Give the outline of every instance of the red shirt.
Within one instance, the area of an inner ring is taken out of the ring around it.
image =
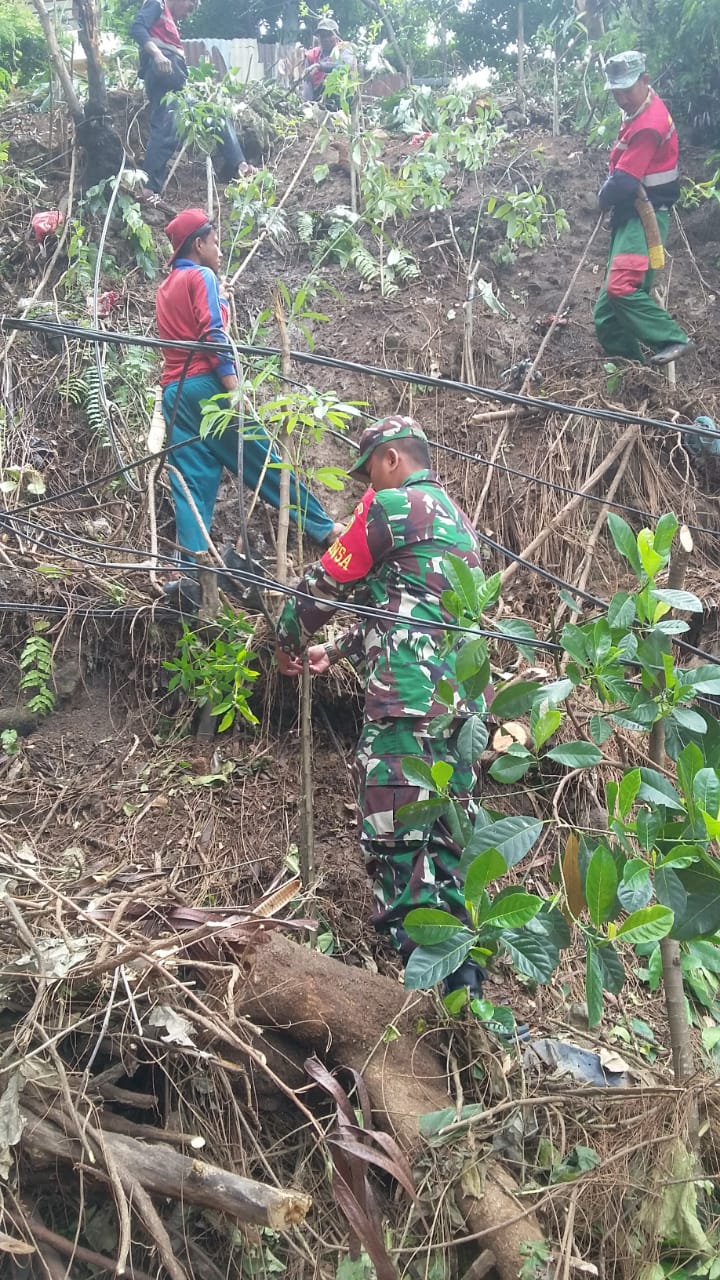
[[[201,266],[188,259],[178,258],[169,275],[159,288],[156,297],[156,309],[158,332],[162,339],[168,340],[220,342],[224,340],[228,314],[227,302],[220,295],[218,278],[210,268]],[[161,383],[165,386],[180,379],[185,368],[185,376],[190,377],[208,373],[224,376],[236,373],[235,364],[228,353],[193,352],[186,368],[189,353],[184,349],[166,348],[163,353],[164,365]]]

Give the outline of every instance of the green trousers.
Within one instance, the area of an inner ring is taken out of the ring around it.
[[[444,909],[466,924],[467,918],[459,866],[463,850],[452,837],[444,819],[408,822],[398,819],[398,810],[404,805],[428,799],[431,792],[407,781],[402,766],[403,757],[413,757],[431,765],[442,760],[452,765],[454,770],[448,791],[472,819],[477,814],[473,796],[477,780],[476,770],[458,753],[457,736],[464,722],[460,721],[443,733],[433,732],[427,721],[397,718],[365,723],[357,746],[354,773],[358,791],[360,842],[369,875],[373,878],[377,907],[372,923],[380,932],[389,932],[394,943],[404,949],[402,922],[408,911],[419,906]]]
[[[642,344],[655,352],[668,345],[688,341],[687,334],[650,295],[656,272],[650,269],[646,237],[640,218],[634,216],[612,233],[606,281],[594,307],[594,321],[598,340],[608,355],[643,361]],[[669,226],[669,211],[657,209],[656,214],[663,245],[667,238]]]

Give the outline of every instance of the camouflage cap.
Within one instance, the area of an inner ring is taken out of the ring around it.
[[[339,35],[339,27],[337,21],[328,17],[323,17],[317,22],[315,29],[316,33],[323,32],[329,32],[336,35]]]
[[[631,88],[646,71],[646,59],[644,53],[634,50],[629,50],[613,56],[606,61],[605,66],[606,81],[605,90],[622,90]]]
[[[360,439],[359,446],[359,455],[356,461],[349,469],[350,474],[361,472],[365,469],[365,465],[376,448],[387,443],[404,438],[411,437],[427,442],[427,438],[420,424],[413,418],[395,415],[379,421],[366,428]]]

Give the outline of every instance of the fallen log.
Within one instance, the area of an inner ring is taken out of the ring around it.
[[[245,1178],[196,1158],[186,1156],[166,1144],[148,1144],[126,1135],[104,1132],[103,1137],[106,1148],[122,1171],[123,1180],[134,1181],[148,1192],[166,1196],[226,1213],[238,1221],[260,1225],[283,1231],[302,1223],[311,1205],[311,1199],[302,1193],[273,1187]],[[90,1172],[79,1141],[62,1132],[47,1120],[28,1113],[21,1140],[23,1151],[35,1162],[40,1164],[58,1159],[76,1163],[82,1160],[86,1171]],[[102,1151],[97,1151],[98,1165],[102,1163]]]
[[[421,993],[407,991],[390,979],[353,968],[275,933],[267,944],[257,949],[254,968],[244,987],[237,992],[238,1009],[255,1024],[273,1028],[330,1063],[351,1067],[362,1074],[369,1093],[375,1123],[393,1132],[410,1157],[420,1153],[423,1141],[418,1124],[420,1115],[448,1107],[447,1077],[443,1058],[418,1031],[418,1019],[427,1019],[432,1013],[431,1000]],[[480,1236],[483,1247],[493,1251],[500,1280],[516,1280],[524,1260],[519,1246],[544,1239],[537,1219],[517,1198],[518,1187],[507,1170],[492,1158],[482,1163],[482,1177],[473,1176],[477,1157],[472,1153],[457,1193],[471,1234]],[[385,1036],[387,1027],[399,1032],[397,1037]]]

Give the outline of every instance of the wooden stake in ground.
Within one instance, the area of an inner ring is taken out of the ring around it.
[[[660,942],[665,999],[671,1043],[674,1075],[677,1083],[685,1081],[695,1073],[695,1067],[680,959],[680,943],[667,937]],[[668,589],[678,590],[682,589],[688,564],[694,545],[690,530],[684,525],[678,530],[678,543],[670,563],[668,577]],[[661,769],[665,762],[665,727],[663,721],[657,721],[652,727],[649,740],[649,756]]]
[[[278,582],[287,583],[287,547],[289,527],[290,499],[290,482],[291,460],[287,440],[281,431],[278,441],[278,449],[282,465],[279,482],[280,498],[278,519],[276,573]],[[276,288],[273,297],[273,310],[279,335],[281,373],[286,380],[291,374],[291,362],[289,341],[280,293]]]

